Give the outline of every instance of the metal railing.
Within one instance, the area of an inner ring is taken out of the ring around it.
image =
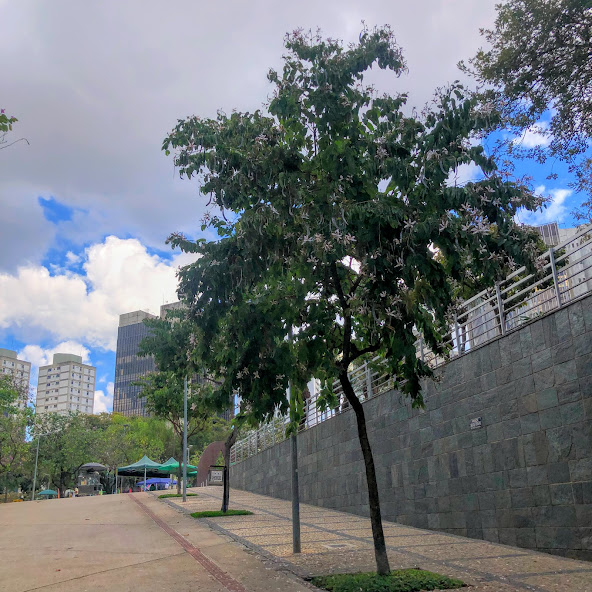
[[[531,274],[523,267],[515,271],[496,285],[481,292],[460,305],[443,343],[445,353],[431,351],[420,337],[416,344],[416,355],[434,369],[453,359],[508,333],[537,318],[562,307],[592,292],[592,224],[583,227],[567,241],[550,249],[538,259],[538,273]],[[231,465],[240,462],[285,439],[287,417],[278,417],[270,423],[248,433],[245,438],[238,440],[231,451]],[[393,389],[395,380],[381,369],[381,359],[375,359],[356,368],[349,373],[350,380],[358,398],[363,401]],[[305,402],[305,416],[299,427],[300,431],[307,429],[350,409],[339,382],[335,382],[334,387],[339,403],[335,408],[324,411],[317,409],[315,395]]]

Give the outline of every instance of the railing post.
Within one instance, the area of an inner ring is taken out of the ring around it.
[[[460,348],[460,339],[459,328],[457,319],[457,315],[455,312],[454,317],[454,325],[456,344],[457,354],[459,357],[461,353]]]
[[[367,389],[367,398],[369,399],[373,397],[372,382],[371,368],[369,366],[367,362],[365,362],[366,385]]]
[[[554,248],[550,247],[549,251],[549,255],[551,266],[552,273],[554,284],[555,293],[557,301],[557,306],[558,308],[562,307],[561,293],[560,293],[558,277],[555,260],[554,252]]]
[[[501,335],[505,335],[506,331],[505,322],[505,317],[503,307],[503,302],[499,282],[496,282],[495,287],[498,307]]]

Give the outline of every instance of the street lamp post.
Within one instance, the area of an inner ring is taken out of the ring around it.
[[[40,442],[40,437],[43,436],[49,435],[56,432],[47,432],[49,433],[38,434],[37,437],[38,441],[36,453],[36,456],[34,472],[33,484],[32,497],[32,501],[36,500],[35,499],[35,492],[36,482],[38,463],[39,448]]]
[[[183,440],[183,484],[182,501],[186,503],[187,485],[186,487],[187,475],[187,409],[187,376],[185,376],[184,381],[184,417]]]

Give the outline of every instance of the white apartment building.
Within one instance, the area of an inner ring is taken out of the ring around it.
[[[7,374],[11,376],[16,384],[22,386],[23,395],[23,399],[19,404],[22,406],[26,405],[29,396],[30,382],[31,363],[27,361],[18,359],[16,351],[0,348],[0,374]]]
[[[53,413],[64,414],[71,412],[79,412],[87,414],[93,414],[96,373],[96,368],[82,363],[82,358],[76,355],[57,353],[53,355],[53,364],[40,367],[39,372],[36,403],[36,414]]]

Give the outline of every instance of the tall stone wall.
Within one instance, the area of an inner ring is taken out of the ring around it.
[[[592,559],[592,297],[585,298],[455,360],[438,371],[441,380],[426,385],[425,410],[414,410],[398,392],[389,392],[364,403],[377,470],[382,511],[386,519],[410,525],[575,557]],[[298,435],[301,501],[362,515],[369,513],[363,464],[352,411],[348,411]],[[283,442],[230,468],[233,487],[289,500],[290,496],[289,442]],[[481,417],[482,427],[471,430],[471,420]]]

